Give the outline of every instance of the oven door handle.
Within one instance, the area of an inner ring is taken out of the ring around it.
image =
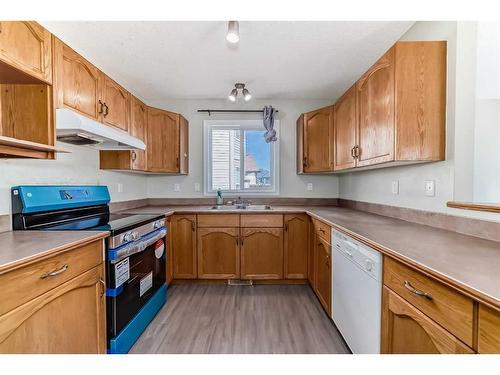
[[[158,229],[154,232],[139,239],[120,248],[111,250],[108,253],[109,259],[113,265],[114,264],[125,258],[129,256],[143,251],[149,246],[153,244],[160,239],[166,236],[167,231],[165,227],[163,227]]]

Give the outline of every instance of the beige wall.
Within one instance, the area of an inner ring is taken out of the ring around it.
[[[153,176],[148,178],[148,197],[203,197],[203,120],[226,119],[254,119],[261,118],[259,114],[213,114],[209,117],[207,113],[198,113],[197,109],[231,109],[238,108],[259,109],[266,105],[271,105],[279,110],[278,117],[280,121],[280,197],[338,197],[338,177],[333,175],[313,176],[300,176],[296,174],[296,120],[301,113],[322,107],[333,103],[333,101],[323,100],[276,100],[256,100],[243,104],[234,104],[226,100],[185,100],[151,101],[147,104],[182,113],[189,121],[190,133],[190,171],[188,176]],[[313,191],[306,191],[307,183],[313,183]],[[198,193],[194,188],[194,183],[199,183],[201,189]],[[174,184],[180,184],[180,192],[174,191]]]

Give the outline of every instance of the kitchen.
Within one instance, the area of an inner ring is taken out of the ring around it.
[[[500,354],[500,293],[498,279],[500,236],[497,131],[500,92],[499,23],[479,21],[242,21],[237,21],[0,21],[0,244],[1,305],[0,310],[0,353],[133,354]]]

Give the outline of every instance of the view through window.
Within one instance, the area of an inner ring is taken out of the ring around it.
[[[264,137],[265,132],[261,121],[247,121],[235,121],[230,124],[219,123],[210,121],[205,123],[205,140],[206,156],[205,171],[207,192],[214,192],[220,189],[227,192],[276,192],[275,176],[276,170],[275,150],[276,142],[266,143]]]

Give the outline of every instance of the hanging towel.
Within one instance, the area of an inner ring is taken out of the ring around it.
[[[264,135],[265,141],[268,143],[277,141],[276,132],[273,128],[274,128],[274,115],[276,111],[272,106],[265,106],[263,109],[263,120],[264,126],[267,130],[265,134]]]

